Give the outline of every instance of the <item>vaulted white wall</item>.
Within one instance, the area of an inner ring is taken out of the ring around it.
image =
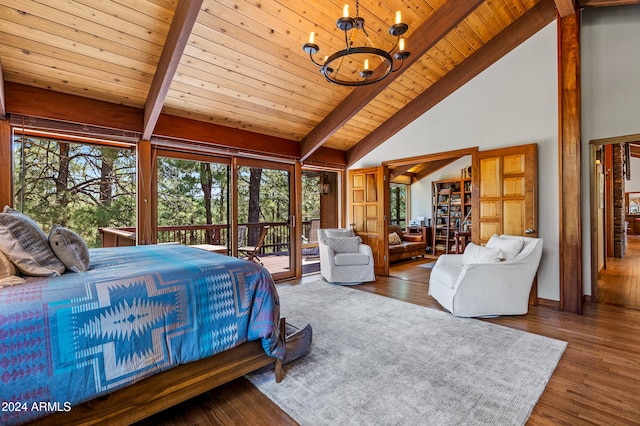
[[[538,276],[539,296],[547,299],[559,300],[558,199],[557,120],[557,63],[556,24],[552,23],[447,98],[358,162],[354,167],[367,167],[381,164],[383,161],[477,146],[482,150],[534,143],[538,143],[539,221],[539,235],[545,240],[543,258]],[[412,214],[423,215],[428,213],[419,208],[420,196],[430,197],[429,181],[412,189]]]
[[[539,235],[545,240],[543,258],[539,273],[539,297],[559,301],[558,141],[557,70],[557,27],[555,22],[549,25],[358,162],[355,167],[379,165],[382,161],[476,146],[483,150],[530,143],[538,143],[539,221]],[[640,5],[583,9],[581,31],[582,149],[582,188],[583,272],[584,294],[591,294],[590,282],[589,183],[589,140],[640,133]],[[429,182],[412,185],[412,215],[422,215],[427,213],[416,204],[421,197],[430,198]],[[632,174],[640,175],[640,165],[633,159]],[[635,190],[636,178],[627,184]]]

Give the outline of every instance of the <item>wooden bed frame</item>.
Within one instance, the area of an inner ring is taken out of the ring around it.
[[[282,378],[282,361],[267,356],[259,340],[245,343],[205,359],[175,367],[152,376],[105,396],[99,397],[74,407],[68,412],[59,412],[34,421],[31,425],[69,425],[130,424],[150,416],[265,366],[275,363],[275,380],[279,383]],[[285,338],[285,321],[282,317],[279,324],[281,340]]]

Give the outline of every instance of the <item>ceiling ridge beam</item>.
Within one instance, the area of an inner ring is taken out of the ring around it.
[[[144,120],[142,136],[142,140],[150,140],[151,136],[156,125],[169,90],[185,48],[201,7],[203,0],[180,0],[176,9],[149,92],[144,109]]]
[[[556,19],[556,10],[553,0],[542,0],[474,53],[462,63],[444,76],[355,145],[347,152],[348,166],[350,166],[415,120],[465,84],[547,25]]]
[[[484,0],[463,1],[448,1],[439,8],[419,27],[406,40],[407,46],[411,46],[411,55],[405,60],[401,69],[392,73],[379,83],[357,87],[308,134],[301,142],[301,162],[307,158],[338,130],[415,62],[419,60],[424,54],[479,6]]]

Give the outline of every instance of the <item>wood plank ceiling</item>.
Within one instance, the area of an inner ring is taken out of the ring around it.
[[[91,0],[3,0],[0,6],[0,72],[5,81],[145,109],[145,137],[150,137],[159,112],[299,142],[302,160],[322,146],[347,152],[352,162],[384,140],[556,17],[555,6],[571,14],[572,0],[419,0],[362,0],[359,7],[373,41],[384,49],[392,46],[387,30],[398,9],[409,26],[406,49],[412,52],[403,70],[374,85],[351,88],[328,83],[301,48],[313,30],[323,55],[344,48],[344,36],[334,25],[344,3],[334,0],[301,1],[297,0],[134,0],[95,1]],[[500,35],[503,40],[498,48],[488,48]],[[4,90],[0,90],[0,99],[4,113]],[[479,55],[482,50],[492,51],[491,55]]]

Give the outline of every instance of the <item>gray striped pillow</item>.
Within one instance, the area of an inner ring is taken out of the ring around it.
[[[47,237],[37,224],[32,219],[18,211],[6,206],[0,216],[0,249],[18,269],[22,274],[34,276],[51,276],[63,274],[66,266],[56,257],[49,244]]]

